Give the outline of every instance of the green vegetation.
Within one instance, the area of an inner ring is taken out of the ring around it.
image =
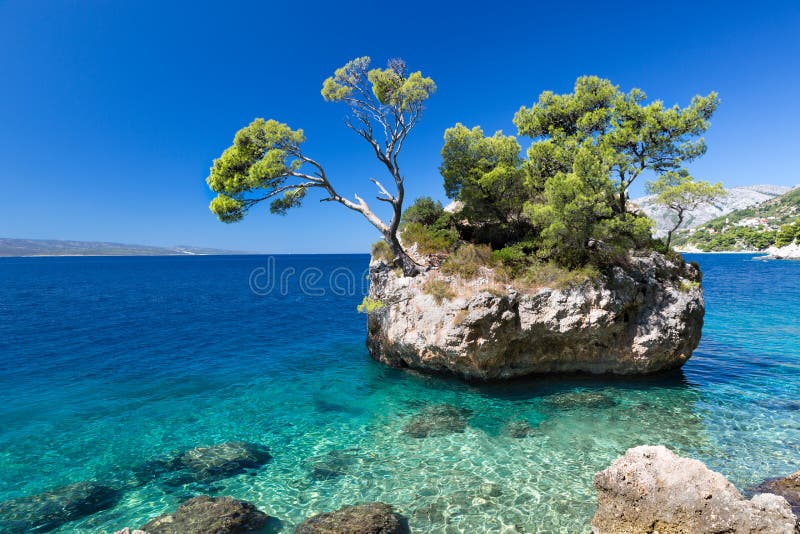
[[[669,249],[652,238],[652,220],[628,210],[628,189],[643,173],[655,177],[653,188],[678,207],[707,199],[713,192],[689,178],[684,165],[702,155],[706,148],[702,137],[719,102],[715,93],[694,97],[688,107],[666,106],[659,100],[649,102],[640,89],[624,92],[607,80],[592,76],[578,77],[570,94],[541,93],[533,106],[520,108],[513,118],[519,135],[532,140],[524,155],[518,138],[498,132],[487,136],[479,126],[469,128],[459,123],[445,131],[440,169],[446,195],[459,203],[455,213],[445,212],[441,203],[428,197],[420,198],[403,212],[404,182],[397,160],[401,147],[422,113],[423,105],[436,89],[432,80],[417,72],[408,72],[402,60],[391,60],[385,69],[370,68],[370,57],[361,57],[348,62],[323,83],[322,96],[326,101],[346,103],[352,114],[345,124],[367,142],[395,184],[392,192],[372,178],[379,191],[378,200],[390,205],[392,216],[388,223],[381,220],[357,194],[352,202],[338,194],[322,166],[303,152],[304,133],[274,120],[257,119],[236,134],[233,144],[216,160],[206,181],[217,194],[210,208],[224,222],[240,221],[252,207],[269,199],[271,212],[281,214],[301,204],[311,190],[323,191],[323,201],[334,201],[360,213],[381,232],[386,247],[373,247],[373,256],[391,262],[406,275],[417,275],[418,266],[404,248],[415,243],[418,254],[443,255],[442,272],[465,277],[475,276],[482,264],[512,278],[535,280],[564,279],[563,272],[576,271],[583,280],[588,272],[621,262],[632,249]]]
[[[796,242],[800,244],[800,218],[793,223],[781,226],[780,230],[776,233],[775,240],[775,246],[782,247]]]
[[[394,262],[408,275],[416,273],[416,264],[405,254],[397,235],[404,201],[404,177],[399,170],[398,157],[405,140],[422,114],[423,105],[436,89],[434,82],[417,71],[409,73],[404,62],[398,59],[390,60],[386,69],[370,68],[370,57],[360,57],[349,62],[324,81],[321,93],[325,101],[345,103],[352,114],[345,124],[370,145],[371,150],[394,182],[394,193],[372,178],[379,191],[378,200],[388,203],[392,209],[392,217],[388,223],[380,219],[362,198],[355,194],[355,201],[340,196],[321,164],[307,156],[301,148],[306,139],[303,131],[274,120],[257,119],[236,133],[233,144],[213,163],[207,183],[217,195],[210,204],[210,209],[221,221],[229,223],[241,220],[251,208],[265,201],[270,201],[270,212],[283,215],[290,209],[301,205],[310,190],[320,190],[324,195],[322,201],[333,201],[361,214],[379,230],[394,256]]]
[[[679,288],[681,292],[687,293],[696,288],[700,286],[700,282],[692,280],[686,280],[684,279],[680,281]]]
[[[655,195],[655,203],[668,208],[676,214],[676,224],[667,232],[666,247],[669,248],[673,234],[681,225],[687,212],[695,209],[704,204],[708,204],[725,195],[725,190],[721,183],[712,184],[702,181],[696,181],[685,170],[680,172],[669,172],[662,175],[655,181],[647,184],[647,190],[649,194]]]
[[[394,255],[391,250],[391,249],[385,241],[381,240],[374,243],[371,248],[371,255],[372,259],[385,261],[386,263],[390,263],[394,260]]]
[[[428,279],[423,286],[423,292],[432,296],[437,304],[441,304],[444,300],[448,300],[454,298],[456,294],[447,281],[435,278]]]
[[[441,271],[445,274],[456,275],[466,279],[474,277],[477,275],[481,267],[492,267],[492,253],[491,249],[488,245],[480,244],[465,243],[460,246],[451,254],[447,258],[441,267]]]
[[[362,303],[357,306],[357,311],[360,313],[370,314],[385,307],[385,303],[378,299],[372,299],[366,296],[362,299]]]
[[[763,250],[773,245],[782,246],[792,243],[792,235],[797,240],[796,228],[800,227],[800,187],[777,197],[752,207],[735,211],[729,214],[712,220],[693,230],[680,232],[674,237],[675,244],[679,246],[694,246],[704,251]]]
[[[498,132],[486,136],[480,127],[467,127],[459,123],[445,132],[440,170],[446,195],[459,203],[456,213],[447,213],[431,198],[420,199],[404,214],[403,243],[418,242],[418,249],[450,254],[441,265],[442,273],[468,277],[475,276],[481,266],[491,267],[498,275],[526,284],[582,282],[595,276],[599,270],[620,262],[632,249],[655,249],[666,252],[670,247],[652,239],[652,220],[628,211],[628,188],[645,172],[655,177],[652,187],[668,205],[684,210],[719,193],[719,186],[694,181],[683,166],[706,152],[702,136],[718,103],[717,94],[693,98],[688,107],[667,107],[659,101],[647,103],[645,94],[638,88],[626,93],[607,80],[589,76],[577,79],[573,93],[558,95],[546,90],[532,107],[522,107],[513,118],[519,134],[532,140],[524,158],[518,138]]]

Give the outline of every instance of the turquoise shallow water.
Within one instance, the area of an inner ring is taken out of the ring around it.
[[[118,506],[63,526],[57,532],[110,532],[171,510],[186,497],[200,492],[246,498],[280,521],[285,533],[306,516],[360,501],[381,500],[393,504],[407,517],[414,532],[586,532],[596,502],[591,477],[631,446],[659,443],[702,460],[745,490],[762,479],[798,470],[800,454],[800,262],[766,262],[742,255],[694,255],[704,269],[707,311],[702,344],[681,372],[630,380],[589,377],[538,378],[505,385],[471,385],[384,368],[370,360],[364,346],[365,318],[356,313],[367,256],[276,256],[276,271],[292,275],[266,295],[253,293],[249,283],[253,269],[268,265],[264,257],[98,258],[0,259],[0,501],[87,479],[128,487]],[[275,458],[263,468],[202,487],[194,483],[172,488],[156,482],[133,486],[133,471],[152,456],[230,440],[244,440],[267,444]],[[417,439],[402,434],[404,424],[427,405],[446,403],[472,410],[465,433]],[[526,419],[535,430],[523,440],[506,437],[500,430],[508,421]],[[333,458],[342,475],[322,480],[311,477],[312,468]],[[600,392],[604,401],[589,405],[570,402],[569,393]],[[257,270],[253,279],[265,294],[268,288]],[[346,270],[356,273],[350,288]]]

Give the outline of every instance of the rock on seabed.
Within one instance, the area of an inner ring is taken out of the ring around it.
[[[295,534],[409,534],[405,518],[395,513],[392,506],[378,502],[344,507],[333,512],[323,513],[307,519],[296,528]]]
[[[539,373],[570,372],[641,374],[677,368],[686,362],[699,342],[703,323],[704,303],[699,271],[691,265],[671,261],[661,254],[650,252],[632,256],[626,267],[614,267],[609,275],[561,289],[544,287],[524,292],[509,287],[499,295],[496,289],[490,293],[486,280],[464,283],[433,269],[414,277],[400,277],[382,260],[374,260],[370,266],[370,298],[385,304],[368,315],[367,345],[373,358],[390,366],[453,374],[472,379],[503,379]],[[447,281],[457,296],[438,302],[424,291],[425,282],[433,277]]]
[[[112,507],[119,501],[120,492],[110,487],[92,482],[80,482],[56,488],[40,494],[18,498],[0,503],[0,533],[45,532],[53,530],[64,524]]]
[[[795,534],[799,532],[791,507],[783,497],[767,493],[756,495],[747,501],[724,476],[707,468],[702,462],[681,457],[662,446],[640,446],[629,450],[609,467],[595,476],[595,486],[598,492],[598,509],[592,520],[593,534],[632,534],[647,533],[670,534],[688,533],[697,534]]]
[[[140,529],[149,534],[187,534],[198,533],[229,534],[241,534],[259,531],[266,523],[269,517],[249,502],[226,497],[220,497],[198,496],[183,502],[174,513],[160,516],[151,520]]]

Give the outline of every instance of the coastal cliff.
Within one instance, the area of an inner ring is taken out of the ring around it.
[[[515,288],[510,285],[499,287],[485,273],[468,282],[431,268],[416,277],[400,277],[384,260],[376,259],[371,263],[369,300],[374,304],[368,315],[368,348],[373,358],[390,366],[453,374],[470,379],[504,379],[538,373],[571,372],[645,374],[679,367],[685,363],[699,342],[703,323],[704,303],[699,272],[694,266],[670,260],[655,251],[630,256],[625,266],[615,266],[606,274],[564,287]],[[446,297],[428,294],[432,279],[447,288]]]

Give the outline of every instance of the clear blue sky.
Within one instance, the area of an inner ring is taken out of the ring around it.
[[[236,130],[256,117],[275,118],[306,131],[308,155],[322,161],[341,193],[373,193],[368,177],[381,175],[365,144],[341,124],[346,109],[323,101],[319,93],[322,80],[350,58],[368,54],[379,63],[398,56],[436,81],[439,89],[401,159],[411,197],[430,195],[444,199],[437,170],[443,130],[457,122],[516,133],[510,118],[521,105],[530,105],[542,90],[569,91],[577,75],[598,74],[627,89],[637,86],[664,102],[686,104],[694,94],[718,90],[722,102],[708,135],[709,153],[691,168],[697,177],[734,185],[766,183],[796,185],[800,177],[800,2],[639,2],[614,6],[605,2],[442,3],[438,2],[364,2],[362,7],[342,2],[291,2],[0,1],[0,183],[3,197],[0,228],[1,237],[101,240],[160,245],[182,244],[270,252],[361,252],[378,237],[366,220],[336,204],[312,201],[285,217],[269,216],[260,209],[240,224],[222,225],[206,209],[211,196],[204,181],[213,158],[229,145]]]

